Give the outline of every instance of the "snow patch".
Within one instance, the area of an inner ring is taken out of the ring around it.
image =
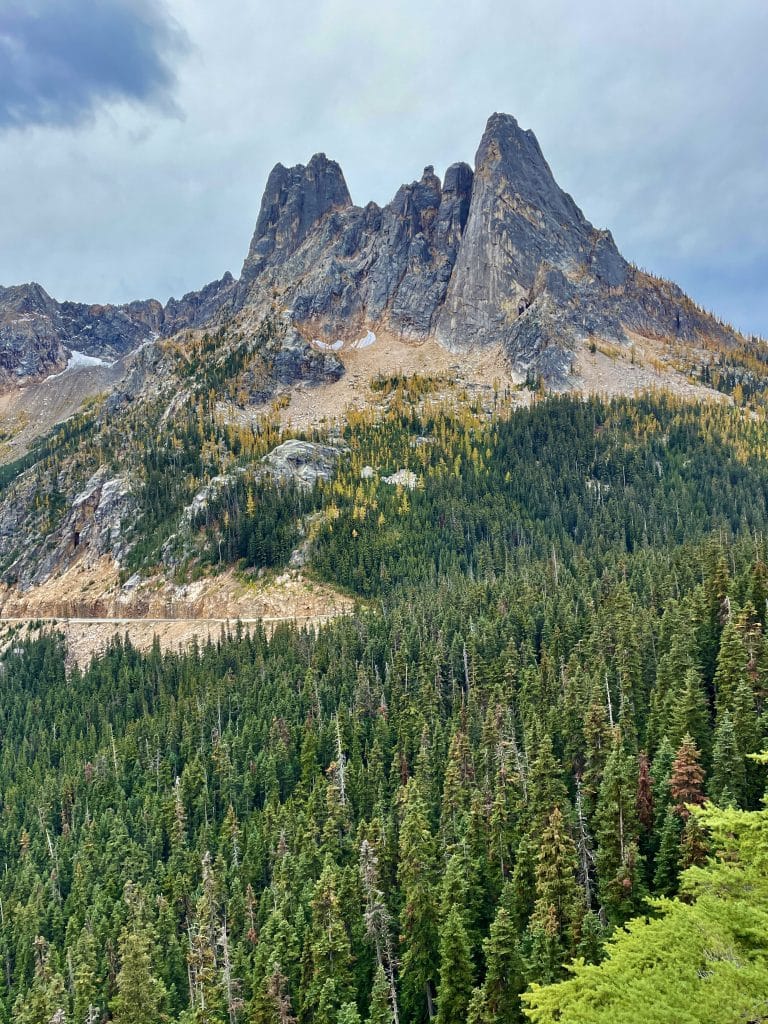
[[[337,352],[342,350],[347,346],[343,339],[338,339],[332,342],[327,342],[316,338],[312,340],[312,345],[316,348],[322,351],[330,351]],[[367,348],[374,344],[376,340],[376,336],[373,332],[369,330],[364,337],[354,341],[348,346],[351,349],[358,350]]]
[[[376,340],[376,336],[375,333],[369,330],[364,337],[354,342],[351,347],[358,350],[367,348],[374,344]]]
[[[45,380],[51,380],[59,377],[72,370],[97,366],[110,368],[115,364],[99,357],[91,356],[76,350],[72,350],[69,356],[66,368],[59,372],[48,376]]]

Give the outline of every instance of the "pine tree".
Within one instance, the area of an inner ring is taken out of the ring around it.
[[[361,1024],[361,1018],[355,1002],[350,1001],[341,1006],[336,1017],[336,1024]]]
[[[252,1000],[249,1024],[297,1024],[288,987],[288,980],[283,973],[279,962],[274,961],[270,972],[254,995]]]
[[[638,777],[636,803],[636,808],[638,820],[643,829],[648,832],[652,829],[654,818],[653,793],[653,783],[648,756],[642,750],[638,756]]]
[[[374,1003],[379,1009],[375,1012],[381,1017],[380,974],[385,980],[387,996],[387,1020],[393,1020],[395,1024],[399,1024],[399,1014],[397,992],[395,981],[395,961],[392,937],[392,920],[382,891],[380,887],[378,858],[371,844],[365,838],[360,845],[360,873],[365,899],[365,919],[366,935],[373,944],[375,949],[377,966],[372,997],[372,1015]],[[377,1021],[373,1024],[381,1024]]]
[[[189,1020],[195,1024],[223,1024],[227,1012],[224,987],[218,955],[221,927],[219,902],[210,854],[206,852],[202,860],[202,889],[196,904],[194,919],[190,929],[188,960],[190,987],[190,1005]]]
[[[95,1016],[99,1008],[99,986],[97,976],[97,955],[95,938],[91,927],[85,926],[82,930],[76,945],[73,971],[74,991],[73,1005],[75,1022],[85,1022],[90,1015]]]

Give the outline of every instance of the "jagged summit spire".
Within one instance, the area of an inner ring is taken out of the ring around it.
[[[316,153],[306,165],[299,164],[289,168],[280,163],[276,164],[268,178],[249,252],[243,267],[242,281],[247,283],[256,278],[273,254],[284,260],[295,251],[315,225],[332,209],[349,207],[352,202],[342,170],[337,162],[328,159],[324,153]]]

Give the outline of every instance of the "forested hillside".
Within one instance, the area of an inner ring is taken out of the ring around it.
[[[282,565],[303,535],[311,571],[363,598],[359,611],[313,632],[242,630],[188,654],[139,653],[119,642],[85,671],[65,669],[65,650],[55,634],[12,644],[0,670],[0,857],[0,1019],[18,1024],[185,1021],[212,1024],[386,1024],[502,1024],[524,1020],[523,991],[562,980],[574,956],[596,965],[627,920],[683,906],[654,900],[706,889],[703,864],[727,842],[719,821],[759,822],[766,768],[750,757],[767,744],[768,428],[762,414],[722,405],[692,406],[657,397],[608,404],[559,398],[512,412],[502,395],[491,418],[477,404],[438,402],[429,379],[380,381],[390,400],[384,414],[351,416],[332,479],[305,490],[265,479],[256,459],[270,444],[255,434],[247,447],[228,434],[239,467],[196,522],[179,573],[239,560],[243,569]],[[153,514],[136,562],[161,558],[194,458],[213,458],[203,407],[181,428],[145,445],[146,506]],[[740,909],[727,981],[739,1008],[768,976],[754,920]],[[653,931],[648,954],[661,957],[686,923],[668,915]],[[608,960],[622,987],[639,964],[618,938]],[[540,1021],[556,1019],[559,986],[539,990]],[[732,818],[694,812],[708,797]],[[697,966],[689,978],[691,1000],[708,975]],[[716,898],[734,899],[725,879]]]

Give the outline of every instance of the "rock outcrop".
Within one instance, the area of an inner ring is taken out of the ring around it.
[[[288,172],[279,165],[270,176],[251,250],[243,268],[238,299],[239,305],[265,305],[276,293],[288,308],[295,323],[317,328],[317,334],[323,341],[347,336],[374,321],[405,337],[419,340],[428,336],[448,286],[469,207],[473,171],[464,163],[449,167],[444,186],[429,165],[420,180],[401,187],[390,204],[382,208],[371,202],[364,209],[352,205],[338,167],[322,157],[320,166],[335,169],[321,178],[328,186],[318,193],[318,174],[306,175],[318,158]]]
[[[281,482],[292,482],[310,490],[318,480],[330,481],[340,454],[340,449],[331,446],[294,439],[290,439],[271,450],[262,460],[265,473]]]
[[[101,467],[69,498],[66,512],[52,531],[48,531],[36,504],[36,498],[41,497],[39,482],[32,473],[24,473],[13,488],[12,501],[4,501],[0,507],[0,560],[4,566],[3,577],[6,582],[14,582],[21,591],[41,582],[81,559],[90,567],[105,554],[118,561],[127,550],[126,527],[132,523],[138,511],[138,504],[127,476],[113,474],[105,467]],[[70,482],[62,479],[60,483],[67,488]],[[46,495],[50,497],[50,483]]]
[[[118,359],[161,331],[164,317],[163,306],[154,300],[133,302],[123,306],[97,305],[69,302],[58,303],[38,284],[32,283],[8,288],[0,287],[0,385],[26,379],[38,379],[64,369],[72,351],[111,361]]]

